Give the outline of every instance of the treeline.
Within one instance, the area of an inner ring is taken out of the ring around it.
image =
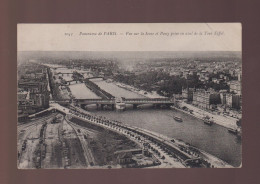
[[[157,91],[158,94],[161,95],[165,96],[170,97],[174,94],[181,94],[182,92],[182,88],[200,88],[205,89],[212,88],[217,91],[224,89],[229,90],[229,86],[224,82],[216,83],[212,82],[212,78],[216,77],[218,79],[220,74],[212,75],[210,77],[209,81],[205,82],[205,83],[199,80],[199,76],[195,74],[191,75],[188,76],[186,80],[185,78],[178,76],[171,76],[168,74],[164,72],[160,71],[153,71],[151,72],[144,73],[138,74],[131,74],[123,75],[125,74],[120,74],[114,77],[114,81],[115,80],[119,82],[127,84],[149,92],[153,91]]]
[[[99,96],[106,99],[110,99],[114,98],[114,96],[100,88],[99,86],[88,79],[84,79],[85,85],[89,88],[95,93]]]
[[[48,69],[49,79],[50,85],[50,89],[52,96],[54,100],[61,100],[63,99],[60,93],[59,86],[60,85],[56,84],[54,80],[55,76],[53,76],[52,71],[51,73],[49,67]]]
[[[74,71],[72,75],[72,79],[78,81],[82,81],[84,78],[85,77],[81,74],[75,71]]]

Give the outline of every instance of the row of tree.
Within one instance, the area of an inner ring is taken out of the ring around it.
[[[134,86],[140,89],[142,89],[146,91],[157,91],[158,94],[170,97],[174,94],[181,94],[183,88],[188,88],[186,87],[195,88],[201,88],[205,89],[212,88],[217,91],[222,90],[222,89],[229,90],[229,87],[225,82],[215,83],[209,80],[209,81],[205,83],[199,80],[199,76],[195,74],[193,75],[189,75],[186,79],[182,77],[178,76],[171,76],[168,74],[163,72],[153,71],[152,72],[137,74],[138,75],[132,74],[131,74],[126,75],[120,74],[114,77],[114,80],[130,85]]]

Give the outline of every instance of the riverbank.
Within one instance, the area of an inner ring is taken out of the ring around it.
[[[233,119],[225,117],[218,115],[213,114],[196,107],[190,104],[184,103],[186,102],[183,102],[179,103],[180,108],[178,108],[174,106],[171,107],[173,108],[187,114],[192,116],[201,120],[204,120],[204,117],[207,116],[211,118],[214,122],[215,123],[226,128],[235,129],[239,128],[238,127],[236,124],[236,120],[234,117]],[[183,107],[185,107],[189,110],[184,110],[180,109]],[[190,110],[192,110],[192,113],[190,113]]]
[[[156,137],[163,142],[174,146],[186,148],[188,151],[189,149],[189,153],[193,152],[199,154],[199,156],[213,165],[215,166],[213,167],[223,168],[221,167],[229,168],[233,167],[233,166],[222,160],[216,157],[211,154],[204,151],[185,142],[181,140],[167,136],[163,135],[153,131],[141,128],[136,126],[130,125],[128,123],[115,121],[110,118],[99,116],[102,119],[109,120],[107,121],[115,122],[132,129],[137,130],[144,133],[148,134],[154,137]],[[88,111],[86,111],[78,107],[74,107],[77,111],[81,112],[84,114],[90,114],[90,112]],[[166,156],[168,154],[163,152],[161,154]]]
[[[149,92],[142,90],[136,88],[132,86],[118,82],[114,82],[116,81],[112,82],[119,87],[124,89],[138,94],[144,97],[149,98],[167,98],[163,96],[161,96],[154,91],[153,92]]]
[[[203,120],[205,116],[207,116],[211,118],[215,123],[226,128],[235,129],[235,130],[238,128],[236,124],[237,119],[230,117],[226,117],[218,115],[216,115],[201,109],[194,106],[190,104],[184,103],[186,102],[181,102],[179,105],[182,107],[187,107],[188,109],[193,111],[192,114],[188,111],[183,110],[179,108],[173,107],[176,108],[178,110],[190,115],[201,120]],[[151,93],[141,90],[138,89],[128,85],[117,82],[112,82],[119,87],[120,87],[129,91],[137,93],[145,97],[150,98],[166,98],[163,96],[161,96],[156,93]]]
[[[174,138],[170,138],[166,136],[159,134],[155,132],[144,129],[142,129],[143,132],[147,132],[147,133],[162,139],[170,144],[174,145],[175,144],[176,146],[181,145],[187,148],[194,148],[195,150],[199,151],[201,157],[206,160],[210,163],[214,165],[215,167],[220,168],[233,168],[233,166],[218,158],[206,152],[205,151],[193,146],[186,143],[180,140]],[[131,126],[133,127],[131,128],[139,129],[140,131],[140,128]],[[171,141],[174,140],[174,143]]]

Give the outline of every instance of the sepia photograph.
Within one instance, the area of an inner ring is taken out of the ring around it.
[[[111,23],[107,24],[17,24],[17,169],[92,169],[151,168],[242,168],[242,25],[238,23]]]

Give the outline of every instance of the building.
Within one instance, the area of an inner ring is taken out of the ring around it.
[[[238,95],[241,95],[241,82],[240,81],[236,81],[234,80],[229,82],[230,92],[233,92]]]
[[[241,109],[242,103],[242,96],[240,95],[228,93],[226,95],[226,103],[227,107],[233,108],[236,109]]]
[[[182,89],[182,98],[188,100],[186,101],[191,102],[193,99],[193,92],[196,90],[193,88],[185,88],[187,89]]]
[[[148,145],[150,144],[146,142],[144,144],[143,142],[143,147],[142,154],[147,157],[151,157],[152,155],[149,151],[148,147],[150,147]]]
[[[210,104],[212,105],[215,104],[213,105],[221,104],[220,94],[216,92],[215,93],[211,93],[210,96]]]
[[[221,104],[224,105],[226,104],[226,95],[227,91],[225,90],[221,90],[219,91]]]
[[[241,81],[242,79],[242,72],[238,72],[238,81]]]
[[[130,152],[121,152],[123,153],[119,153],[117,156],[117,163],[120,164],[129,164],[133,162],[132,155],[132,153]]]
[[[48,107],[49,105],[49,96],[45,94],[37,93],[30,93],[30,99],[31,99],[33,100],[36,107]]]
[[[197,89],[197,90],[193,92],[193,101],[192,103],[202,109],[210,109],[213,104],[217,104],[221,103],[220,94],[216,92],[212,91],[206,91],[203,89]]]
[[[232,94],[228,93],[226,95],[226,103],[227,107],[232,107]]]
[[[29,98],[30,94],[30,92],[25,91],[21,91],[21,89],[17,94],[17,98],[18,110],[20,110],[22,112],[27,112],[32,110],[32,106],[34,105],[35,101]]]
[[[242,103],[241,105],[242,100],[241,95],[232,95],[232,108],[237,109],[241,109],[241,107]]]
[[[116,155],[117,163],[120,164],[129,164],[134,162],[132,158],[134,156],[132,155],[138,154],[142,154],[142,149],[131,149],[129,150],[123,150],[114,152],[115,157]]]
[[[192,103],[200,108],[205,109],[210,109],[210,92],[206,91],[202,89],[197,89],[197,90],[193,92],[193,101]]]
[[[28,113],[29,109],[32,113],[31,109],[44,108],[48,108],[49,106],[49,92],[47,88],[48,83],[46,82],[48,81],[42,82],[38,82],[31,80],[29,81],[20,81],[18,84],[19,89],[20,91],[18,93],[18,109],[24,110],[25,112],[26,108]]]

